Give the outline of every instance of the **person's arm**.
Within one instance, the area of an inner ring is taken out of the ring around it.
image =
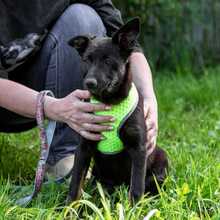
[[[9,110],[17,113],[24,116],[33,118],[35,117],[36,105],[36,100],[38,92],[35,91],[21,85],[12,81],[4,79],[0,79],[0,106]]]
[[[153,87],[152,76],[150,68],[146,59],[143,53],[135,52],[130,56],[129,62],[130,60],[130,69],[133,79],[134,82],[144,99],[144,109],[147,128],[147,138],[148,144],[147,142],[148,154],[149,154],[153,151],[156,145],[157,132],[158,128],[158,121],[157,102]]]
[[[62,122],[67,123],[70,127],[76,131],[81,135],[86,138],[92,140],[99,140],[103,138],[99,132],[112,129],[107,125],[102,125],[98,123],[109,122],[114,119],[110,116],[97,116],[90,113],[97,111],[109,110],[109,106],[102,104],[94,104],[83,102],[83,99],[87,99],[91,96],[88,91],[76,90],[64,98],[57,99],[46,95],[44,109],[46,117],[53,120]],[[27,117],[34,118],[36,113],[36,105],[38,92],[28,88],[22,85],[12,81],[4,79],[0,79],[0,106],[14,112]]]

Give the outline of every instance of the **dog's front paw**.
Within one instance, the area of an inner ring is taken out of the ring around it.
[[[73,199],[68,195],[65,202],[65,205],[68,206],[73,202]]]
[[[65,201],[66,205],[69,205],[75,201],[80,199],[81,193],[81,191],[77,193],[73,193],[72,190],[68,195],[66,199],[66,203]]]
[[[131,190],[129,192],[129,200],[131,205],[133,206],[134,205],[142,198],[143,195],[144,194],[139,191]]]

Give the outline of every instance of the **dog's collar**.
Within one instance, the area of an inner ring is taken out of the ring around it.
[[[102,133],[105,137],[105,139],[99,142],[97,148],[101,153],[108,154],[115,154],[121,152],[124,148],[123,144],[119,137],[119,134],[120,130],[126,121],[134,111],[136,109],[138,102],[139,98],[137,90],[133,82],[132,85],[128,95],[126,99],[123,100],[123,101],[116,105],[112,105],[112,106],[111,110],[107,111],[96,112],[97,115],[110,115],[115,116],[116,120],[113,125],[113,130],[111,131],[102,132]],[[92,97],[90,102],[93,103],[100,103],[93,97]]]

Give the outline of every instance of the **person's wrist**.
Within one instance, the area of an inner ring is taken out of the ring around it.
[[[153,103],[157,104],[157,100],[156,96],[154,92],[150,92],[152,93],[148,93],[143,96],[144,102],[146,101],[147,102],[155,102]]]
[[[58,105],[58,99],[54,98],[55,97],[46,96],[44,102],[44,111],[46,118],[57,121],[59,121],[59,117],[58,110],[59,110]]]

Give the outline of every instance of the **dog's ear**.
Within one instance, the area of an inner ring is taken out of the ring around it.
[[[82,56],[88,47],[90,43],[91,39],[87,36],[77,36],[73,38],[68,41],[68,44],[73,47],[77,50],[80,56]]]
[[[121,49],[126,50],[130,50],[136,44],[140,31],[140,20],[138,17],[129,21],[123,26],[113,35],[112,40],[113,43],[118,44]]]

